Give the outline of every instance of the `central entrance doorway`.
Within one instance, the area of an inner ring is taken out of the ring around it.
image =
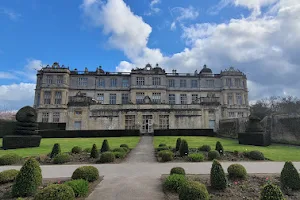
[[[143,119],[142,130],[143,133],[153,133],[153,122],[152,115],[143,115]]]

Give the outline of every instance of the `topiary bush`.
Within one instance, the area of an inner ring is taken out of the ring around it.
[[[202,162],[204,159],[204,155],[200,153],[192,153],[194,154],[189,154],[188,157],[188,161],[193,162]]]
[[[164,147],[159,147],[155,149],[158,151],[158,152],[166,150],[168,150],[170,149],[166,146],[162,146]]]
[[[115,152],[127,152],[124,148],[120,147],[118,148],[116,148],[111,151]]]
[[[284,196],[282,192],[278,186],[271,184],[266,184],[263,188],[260,196],[260,200],[284,200]]]
[[[115,157],[116,158],[120,158],[121,159],[125,158],[126,154],[126,152],[122,152],[116,151],[118,152],[113,152],[113,153]]]
[[[71,153],[78,154],[82,152],[82,148],[78,146],[76,146],[72,148]]]
[[[210,173],[210,181],[211,185],[214,189],[221,190],[225,189],[227,186],[227,181],[224,170],[223,169],[220,163],[216,160],[214,160],[212,166]]]
[[[169,150],[162,150],[164,151],[160,151],[158,154],[158,157],[160,157],[162,162],[166,162],[171,161],[174,159],[174,153]]]
[[[89,148],[85,148],[83,151],[87,153],[91,153],[91,151],[92,149],[88,147]]]
[[[57,155],[53,158],[53,163],[56,164],[63,164],[69,162],[71,159],[69,154],[65,153],[61,153]]]
[[[281,184],[284,189],[289,188],[293,190],[299,190],[300,188],[300,178],[297,170],[294,166],[292,162],[288,161],[289,162],[285,162],[285,164],[281,172],[280,179]]]
[[[121,144],[120,147],[127,148],[129,151],[129,146],[126,144]]]
[[[180,154],[180,156],[187,156],[189,154],[189,150],[187,141],[183,139],[181,142],[179,150]]]
[[[110,148],[107,140],[105,139],[102,144],[101,150],[100,151],[101,153],[105,152],[110,151]]]
[[[92,166],[84,166],[77,168],[73,173],[71,178],[74,180],[81,179],[85,180],[89,182],[92,182],[98,179],[99,179],[99,173],[98,169]]]
[[[251,151],[247,154],[250,159],[257,160],[265,160],[264,154],[262,152],[258,151]]]
[[[96,162],[101,163],[110,163],[115,161],[115,156],[113,152],[105,152],[101,154],[100,157],[100,159]]]
[[[16,178],[16,180],[13,186],[12,187],[12,193],[13,197],[22,197],[31,196],[35,194],[38,188],[41,184],[42,182],[42,178],[41,169],[39,164],[35,159],[31,158],[29,158],[24,164],[20,170]]]
[[[228,172],[230,178],[236,178],[245,179],[247,175],[247,171],[246,171],[245,167],[239,164],[234,164],[230,165],[227,169],[227,173]]]
[[[77,179],[79,180],[74,180],[68,181],[63,184],[65,184],[71,187],[75,195],[75,197],[84,197],[88,194],[89,186],[88,181],[81,179]]]
[[[162,143],[158,145],[160,146],[158,147],[163,147],[168,145]]]
[[[11,182],[15,181],[16,178],[19,173],[19,170],[11,169],[12,170],[7,170],[0,172],[0,184]]]
[[[204,145],[198,148],[199,151],[203,151],[207,152],[211,151],[211,147],[208,145]]]
[[[41,190],[35,195],[34,200],[74,200],[75,198],[75,194],[72,188],[66,184],[50,184],[50,185]]]
[[[169,176],[165,179],[165,180],[163,184],[164,191],[165,190],[173,192],[178,192],[181,186],[182,187],[187,181],[184,175],[174,174]]]
[[[92,146],[90,157],[93,158],[98,158],[99,156],[99,154],[96,144],[93,144],[93,148]]]
[[[0,165],[10,165],[15,164],[21,161],[22,158],[19,155],[12,153],[8,154],[6,154],[0,157]]]
[[[218,151],[214,150],[213,150],[209,152],[208,153],[208,160],[220,159],[218,158],[220,158],[220,155]]]
[[[220,155],[223,155],[224,151],[224,149],[221,143],[222,142],[217,141],[216,143],[216,147],[215,150],[219,152]]]
[[[179,193],[179,200],[209,200],[209,194],[205,185],[201,183],[194,181],[188,181],[180,188]]]
[[[184,168],[180,167],[175,167],[171,169],[170,174],[170,175],[174,174],[178,174],[185,175],[185,171]]]
[[[176,151],[179,151],[181,142],[181,138],[177,138],[176,145],[176,149],[175,147]]]
[[[61,153],[60,143],[59,145],[59,143],[55,143],[52,149],[50,156],[50,158],[53,158],[57,155]]]

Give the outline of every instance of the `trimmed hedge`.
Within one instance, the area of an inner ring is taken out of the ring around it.
[[[123,159],[127,154],[126,152],[122,152],[116,151],[117,152],[113,152],[113,153],[116,159],[117,158]]]
[[[42,183],[42,178],[41,169],[39,163],[33,158],[29,158],[25,163],[20,170],[19,174],[17,175],[16,180],[13,186],[12,187],[12,193],[13,197],[24,197],[31,196],[35,194],[38,188]]]
[[[90,153],[91,153],[91,151],[92,149],[88,147],[88,148],[83,149],[83,152]]]
[[[168,150],[162,150],[164,151],[160,151],[158,154],[158,157],[160,157],[162,162],[166,162],[171,161],[174,159],[174,153],[172,151]]]
[[[0,165],[10,165],[18,163],[22,158],[18,155],[13,153],[9,153],[9,154],[4,155],[0,157]]]
[[[98,169],[92,166],[84,166],[77,168],[73,173],[71,178],[74,180],[81,179],[85,180],[89,182],[92,182],[98,179],[99,179],[99,173]]]
[[[183,156],[181,157],[186,156],[189,154],[189,149],[187,141],[184,139],[182,139],[181,142],[179,150],[180,156]]]
[[[247,171],[246,171],[245,167],[240,164],[234,164],[230,165],[227,169],[227,173],[228,172],[230,178],[236,178],[245,179],[247,175]]]
[[[71,159],[69,154],[65,153],[61,153],[57,155],[53,158],[53,163],[56,164],[63,164],[69,162]]]
[[[165,146],[161,147],[156,148],[156,149],[158,152],[161,151],[165,150],[169,150],[169,147]]]
[[[263,153],[259,151],[250,151],[248,155],[249,158],[255,160],[265,160],[265,158]]]
[[[16,178],[20,171],[19,170],[11,169],[12,170],[7,170],[0,172],[0,184],[11,182],[15,181]]]
[[[186,177],[184,175],[174,174],[169,176],[168,176],[164,182],[163,185],[164,190],[175,192],[178,192],[180,188],[181,187],[187,182]]]
[[[207,152],[211,151],[211,147],[208,145],[204,145],[198,148],[199,151],[203,151]]]
[[[75,200],[75,194],[72,188],[66,184],[50,184],[50,185],[41,190],[35,195],[34,200]]]
[[[189,181],[186,183],[180,188],[179,193],[179,200],[209,200],[209,194],[205,185],[201,183],[194,181]]]
[[[209,152],[208,153],[208,160],[220,159],[218,158],[220,158],[220,155],[218,151],[214,150],[213,150]]]
[[[284,197],[283,193],[282,192],[278,186],[271,184],[266,184],[263,188],[261,193],[260,200],[285,200]]]
[[[4,150],[9,149],[27,148],[30,147],[38,147],[40,146],[40,142],[42,138],[40,135],[5,135],[7,136],[3,136],[2,147]]]
[[[57,155],[61,153],[60,143],[59,145],[59,143],[55,143],[52,149],[50,156],[50,158],[53,158]]]
[[[251,145],[262,146],[267,146],[271,145],[271,138],[270,134],[269,134],[262,132],[256,132],[252,133],[238,133],[238,136],[239,144]]]
[[[102,144],[102,146],[100,150],[101,153],[105,152],[110,151],[110,148],[107,140],[105,139]]]
[[[71,187],[75,195],[75,197],[83,197],[87,196],[89,188],[89,186],[88,181],[81,179],[77,179],[79,180],[74,180],[68,181],[63,184],[65,184]]]
[[[194,154],[189,154],[188,157],[188,161],[193,162],[200,162],[204,161],[204,155],[200,153],[192,153]]]
[[[121,144],[120,147],[125,148],[127,148],[129,151],[129,146],[126,144]]]
[[[93,158],[98,158],[99,156],[99,154],[96,144],[93,144],[93,148],[92,146],[90,157]]]
[[[223,169],[220,163],[216,160],[214,160],[212,166],[210,173],[210,180],[211,186],[215,189],[220,190],[224,190],[227,186],[227,181],[224,170]]]
[[[116,152],[126,152],[128,151],[121,147],[118,148],[116,148],[111,151]]]
[[[177,138],[176,143],[175,151],[176,150],[177,151],[179,151],[180,146],[181,142],[181,138]]]
[[[99,163],[110,163],[115,161],[115,156],[113,152],[105,152],[101,154],[100,157],[100,159],[96,162]]]
[[[180,167],[175,167],[171,169],[170,174],[170,175],[174,174],[178,174],[185,175],[185,171],[184,168]]]
[[[209,136],[213,137],[217,135],[216,134],[213,130],[214,129],[155,129],[154,132],[154,136]]]
[[[288,161],[289,162],[285,162],[285,164],[281,172],[280,181],[282,185],[283,188],[289,188],[293,190],[299,190],[300,188],[300,179],[299,174],[297,170],[294,166],[292,162]]]
[[[72,148],[71,153],[76,154],[78,154],[82,152],[82,148],[78,146],[76,146]]]

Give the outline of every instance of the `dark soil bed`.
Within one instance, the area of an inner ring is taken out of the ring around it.
[[[246,180],[229,180],[229,187],[222,191],[215,190],[210,187],[210,180],[209,175],[186,175],[189,180],[193,180],[198,181],[206,185],[208,191],[211,197],[210,200],[256,200],[260,198],[260,194],[262,186],[269,182],[280,186],[280,180],[279,182],[280,175],[276,174],[261,174],[257,175],[249,175]],[[300,191],[285,191],[283,190],[286,200],[300,200]],[[165,191],[165,200],[178,200],[178,194]],[[162,175],[162,180],[163,182],[168,175]]]
[[[11,183],[1,184],[0,185],[0,199],[3,200],[15,200],[18,198],[13,198],[11,195],[11,193],[13,182],[9,182]],[[45,187],[50,184],[57,183],[61,184],[65,182],[66,181],[71,180],[68,178],[64,178],[58,179],[60,178],[56,178],[54,179],[43,179],[43,181],[42,186],[38,189],[42,189]],[[87,196],[85,197],[79,197],[75,199],[77,200],[84,200],[96,187],[103,179],[103,177],[100,177],[99,179],[93,182],[89,183],[89,191]],[[25,198],[22,199],[26,200],[31,200],[34,198],[32,197],[29,197]]]

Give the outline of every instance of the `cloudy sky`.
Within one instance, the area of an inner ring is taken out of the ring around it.
[[[55,0],[46,2],[35,0],[1,0],[0,5],[0,78],[0,110],[14,110],[26,105],[32,105],[35,85],[35,73],[42,65],[51,64],[56,61],[67,66],[81,70],[85,67],[94,70],[100,65],[107,71],[128,71],[135,67],[142,67],[147,63],[158,64],[168,71],[175,69],[180,72],[193,72],[202,68],[205,63],[217,74],[223,69],[232,66],[243,71],[248,77],[249,94],[250,100],[254,100],[273,95],[287,95],[300,96],[300,0],[175,0],[75,0],[69,1]]]

